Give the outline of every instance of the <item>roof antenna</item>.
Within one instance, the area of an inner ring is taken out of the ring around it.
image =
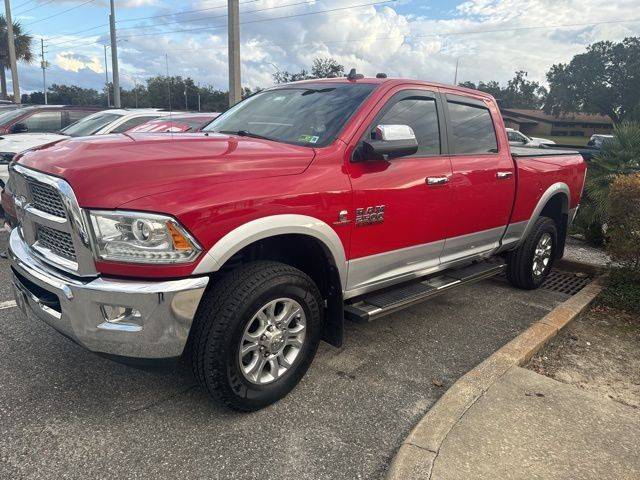
[[[169,122],[171,126],[173,121],[172,116],[172,109],[171,80],[169,76],[169,70],[168,53],[165,52],[166,69],[169,99]],[[173,132],[171,132],[171,138],[173,141]]]
[[[357,80],[365,78],[363,74],[358,74],[355,68],[352,68],[347,76],[347,79],[350,80]]]

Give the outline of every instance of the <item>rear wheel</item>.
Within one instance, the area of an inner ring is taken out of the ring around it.
[[[243,265],[220,280],[206,295],[196,315],[191,338],[193,370],[199,382],[215,400],[231,408],[244,411],[257,410],[280,399],[292,390],[306,372],[315,354],[319,342],[322,310],[322,300],[316,285],[305,273],[287,265],[275,262],[261,261]]]
[[[540,217],[535,223],[531,231],[518,248],[508,254],[507,278],[514,286],[524,289],[536,289],[542,284],[548,275],[553,265],[558,244],[557,229],[554,221],[547,217]]]

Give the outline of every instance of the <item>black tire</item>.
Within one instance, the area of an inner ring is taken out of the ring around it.
[[[544,281],[548,275],[553,265],[557,250],[558,242],[558,238],[557,229],[555,223],[551,218],[545,217],[540,217],[536,221],[531,231],[518,248],[508,253],[507,258],[507,277],[510,283],[518,288],[530,290],[537,289]],[[534,275],[533,268],[534,257],[536,248],[540,240],[546,234],[551,235],[551,256],[548,263],[540,275]]]
[[[293,389],[305,374],[315,355],[320,337],[323,310],[321,295],[311,278],[301,271],[285,264],[269,261],[256,261],[241,266],[220,279],[205,293],[195,317],[190,339],[192,368],[199,383],[215,401],[235,410],[254,411],[280,400]],[[306,318],[306,332],[302,347],[290,368],[279,378],[271,383],[261,385],[250,382],[240,370],[239,346],[246,326],[260,308],[270,301],[287,296],[302,305]]]

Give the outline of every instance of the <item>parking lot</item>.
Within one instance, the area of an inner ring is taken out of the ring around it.
[[[455,380],[556,305],[567,296],[543,290],[528,292],[515,290],[498,278],[462,288],[371,324],[347,324],[345,345],[340,350],[323,344],[307,376],[293,393],[277,404],[254,414],[240,414],[219,408],[198,388],[185,365],[165,371],[135,369],[92,355],[37,321],[24,319],[15,307],[0,311],[0,478],[183,478],[187,477],[228,478],[275,478],[326,479],[382,478],[399,444],[415,423]],[[8,261],[0,264],[0,302],[10,300]]]

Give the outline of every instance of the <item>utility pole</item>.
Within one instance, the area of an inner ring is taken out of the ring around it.
[[[107,107],[111,107],[110,94],[109,82],[108,73],[107,50],[107,45],[104,45],[105,68],[105,84],[107,96]]]
[[[19,84],[15,46],[15,41],[13,31],[13,26],[11,12],[10,0],[5,0],[5,16],[7,27],[7,39],[12,77],[13,95],[13,102],[20,105],[21,100]]]
[[[185,82],[184,94],[185,100],[185,111],[188,111],[188,101],[187,86]]]
[[[111,43],[112,63],[114,98],[114,104],[115,108],[121,108],[121,103],[119,81],[119,74],[117,50],[117,45],[115,21],[115,11],[114,0],[110,0],[110,31]]]
[[[241,73],[240,50],[239,4],[239,0],[228,0],[228,47],[229,69],[229,106],[232,106],[241,101],[242,90],[241,92]]]
[[[459,56],[456,60],[455,74],[454,77],[454,85],[457,85],[458,70],[459,62]]]
[[[47,82],[46,84],[46,70],[47,66],[44,55],[44,41],[41,37],[41,62],[43,78],[43,85],[44,101],[45,105],[48,105]]]

